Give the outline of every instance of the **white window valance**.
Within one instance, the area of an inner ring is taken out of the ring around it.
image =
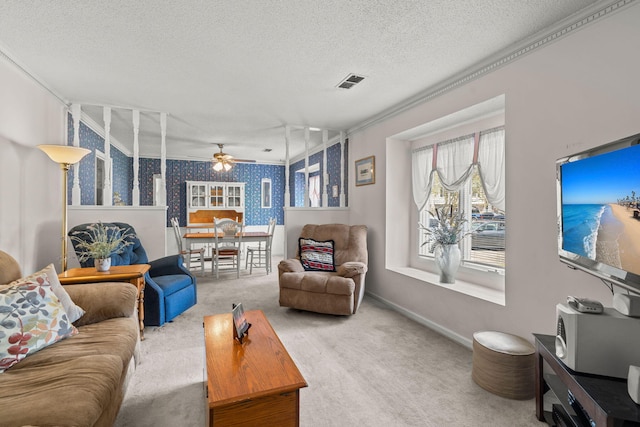
[[[496,208],[503,211],[505,210],[505,201],[506,197],[505,190],[505,132],[504,127],[489,131],[480,133],[477,161],[481,181],[488,201]]]
[[[436,169],[440,178],[442,185],[446,190],[451,192],[458,191],[471,174],[474,163],[474,154],[475,148],[474,135],[472,134],[448,142],[437,144]]]
[[[478,165],[480,176],[487,200],[495,207],[501,210],[505,210],[505,177],[504,128],[503,127],[469,135],[412,151],[412,180],[414,201],[420,212],[424,208],[431,192],[433,172],[438,173],[442,186],[448,191],[458,191],[463,184],[470,178],[474,165]]]
[[[434,149],[433,145],[428,147],[424,147],[412,153],[412,184],[414,200],[420,211],[422,210],[427,202],[431,190],[432,184],[433,158]]]

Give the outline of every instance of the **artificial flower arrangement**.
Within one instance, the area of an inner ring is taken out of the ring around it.
[[[464,231],[464,225],[467,221],[465,217],[464,212],[454,209],[453,205],[447,205],[435,209],[435,213],[429,213],[438,220],[434,226],[427,227],[420,223],[418,227],[424,231],[428,238],[422,245],[429,244],[429,252],[434,252],[435,249],[442,246],[457,244],[469,233]]]
[[[75,247],[79,261],[83,262],[90,259],[104,259],[109,258],[113,254],[118,254],[123,252],[126,247],[135,243],[130,239],[136,236],[130,232],[130,228],[124,229],[117,226],[107,226],[99,222],[88,226],[86,230],[74,232],[70,239],[76,243]]]

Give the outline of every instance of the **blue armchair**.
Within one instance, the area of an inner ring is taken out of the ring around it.
[[[150,262],[144,249],[133,228],[129,224],[117,222],[102,223],[109,227],[116,226],[122,230],[128,229],[131,235],[126,239],[134,243],[125,247],[124,252],[111,255],[112,265],[150,264],[151,268],[145,275],[144,310],[144,324],[148,326],[160,326],[172,320],[197,303],[196,279],[183,265],[183,259],[181,255],[172,255]],[[78,242],[74,239],[88,236],[82,232],[86,231],[91,224],[87,223],[74,226],[67,235],[75,237],[71,240],[77,255],[83,251],[77,247]],[[82,267],[94,267],[94,260],[90,258],[80,263]]]

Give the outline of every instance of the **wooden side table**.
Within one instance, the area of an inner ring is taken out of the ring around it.
[[[139,323],[140,335],[141,340],[144,340],[144,293],[145,283],[144,276],[150,269],[150,264],[135,264],[131,265],[112,266],[108,272],[98,272],[95,267],[81,268],[75,268],[64,271],[58,275],[61,285],[101,282],[128,282],[137,287],[137,302]]]

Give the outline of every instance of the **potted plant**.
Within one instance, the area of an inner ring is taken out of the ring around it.
[[[101,221],[87,226],[87,230],[74,232],[70,239],[76,243],[75,245],[79,261],[82,262],[93,258],[97,271],[109,271],[111,264],[111,255],[122,253],[126,246],[133,244],[132,237],[134,237],[129,228],[123,229],[117,226],[105,226]]]
[[[465,217],[464,212],[454,209],[453,205],[445,205],[430,215],[437,220],[429,227],[419,224],[420,229],[424,231],[429,239],[421,245],[429,245],[429,251],[434,253],[434,258],[440,272],[440,281],[443,283],[455,283],[455,275],[459,267],[461,259],[460,249],[458,243],[468,234],[465,230],[465,224],[467,221]]]

